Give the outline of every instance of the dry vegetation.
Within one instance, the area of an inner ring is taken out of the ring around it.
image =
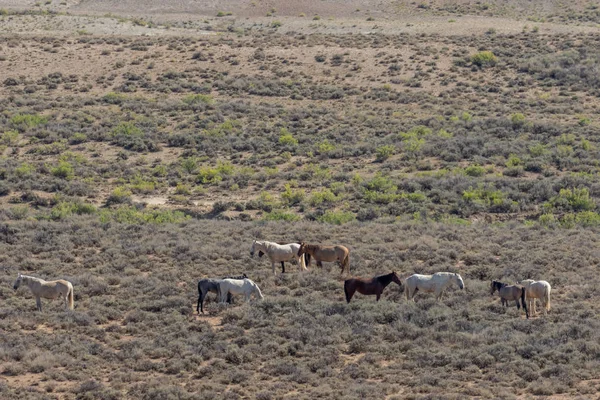
[[[316,9],[245,3],[227,10],[199,9],[190,19],[177,15],[103,15],[113,2],[52,1],[25,8],[0,0],[0,262],[5,268],[0,287],[0,398],[231,398],[525,398],[530,396],[591,397],[600,390],[600,353],[597,312],[600,173],[599,68],[598,11],[590,1],[540,8],[515,1],[503,8],[472,2],[387,3],[366,11],[325,1]],[[359,296],[346,306],[337,268],[272,276],[267,261],[248,257],[252,239],[340,243],[351,248],[351,274],[370,276],[397,270],[402,276],[448,270],[462,273],[467,291],[452,291],[442,303],[420,294],[416,304],[406,303],[396,285],[387,289],[381,302]],[[227,307],[209,304],[209,316],[194,316],[197,279],[244,272],[261,286],[266,301]],[[528,278],[545,279],[554,286],[551,315],[527,320],[488,295],[491,278],[511,282]],[[48,279],[67,278],[75,284],[76,310],[66,313],[59,302],[45,303],[45,313],[37,313],[28,289],[11,290],[18,271]],[[173,12],[186,12],[183,3],[173,2]],[[465,20],[479,17],[471,29]]]

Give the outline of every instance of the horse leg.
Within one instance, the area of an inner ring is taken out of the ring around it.
[[[518,300],[517,298],[516,303],[517,309],[520,310],[519,298]]]
[[[345,292],[346,298],[347,303],[350,303],[351,299],[353,296],[355,292],[356,291],[352,288],[348,288],[345,284],[344,290],[345,288]]]
[[[200,310],[202,307],[203,299],[202,291],[199,291],[198,301],[197,306],[197,313],[200,314]],[[203,313],[203,309],[202,308],[202,313]]]
[[[275,275],[276,274],[275,269],[275,262],[272,261],[272,273]]]
[[[284,261],[281,261],[282,271],[282,273],[285,273],[285,268]]]
[[[318,267],[322,268],[323,266],[321,261],[319,260],[317,260],[316,263]]]
[[[42,309],[41,299],[40,297],[36,297],[36,303],[38,311],[40,311],[41,313]]]

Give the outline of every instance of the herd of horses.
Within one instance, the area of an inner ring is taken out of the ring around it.
[[[378,302],[386,286],[393,282],[403,288],[407,301],[413,301],[417,292],[434,293],[436,300],[440,300],[446,288],[453,284],[464,290],[463,278],[457,273],[449,272],[438,272],[432,275],[413,274],[402,281],[395,271],[387,274],[368,279],[362,278],[351,278],[344,281],[344,293],[348,304],[356,292],[365,295],[375,295]],[[257,253],[259,257],[268,255],[274,274],[276,264],[281,263],[282,273],[285,272],[285,262],[295,261],[301,271],[307,271],[313,257],[318,266],[322,267],[322,262],[338,262],[342,274],[349,271],[349,249],[341,245],[329,246],[301,243],[280,244],[272,242],[254,240],[250,252],[251,257]],[[515,301],[518,311],[522,306],[528,319],[531,311],[535,314],[535,299],[540,299],[545,314],[550,310],[550,297],[551,287],[548,282],[528,279],[512,285],[496,281],[491,282],[491,295],[498,293],[502,306],[509,307],[509,301]],[[256,283],[244,275],[202,279],[198,283],[198,296],[197,313],[204,313],[203,304],[208,293],[214,293],[220,303],[231,303],[234,295],[243,295],[247,303],[253,294],[261,300],[265,297]],[[73,285],[66,280],[46,281],[33,277],[19,274],[13,286],[16,291],[22,283],[27,285],[35,297],[38,311],[42,311],[41,298],[52,299],[60,298],[65,300],[66,309],[74,309]]]

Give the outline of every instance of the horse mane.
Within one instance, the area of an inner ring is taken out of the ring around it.
[[[37,281],[43,283],[44,281],[43,279],[31,276],[25,275],[21,275],[21,277],[23,281],[27,280],[32,281]]]
[[[391,272],[391,273],[375,277],[375,280],[379,281],[382,285],[386,286],[391,282],[393,278],[394,272]]]
[[[502,288],[506,286],[507,286],[507,284],[502,282],[493,280],[492,283],[495,286],[493,287],[498,286],[500,288]]]

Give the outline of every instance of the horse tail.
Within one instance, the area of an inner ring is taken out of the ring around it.
[[[258,295],[261,300],[264,299],[264,296],[263,296],[261,291],[257,284],[254,284],[255,291],[256,291]]]
[[[305,259],[305,255],[301,255],[298,259],[298,261],[300,265],[301,270],[307,270],[306,265]]]
[[[304,253],[305,260],[305,264],[306,266],[310,265],[311,261],[311,255],[308,253]]]
[[[550,285],[546,285],[548,286],[545,286],[545,291],[544,295],[545,301],[545,305],[546,311],[550,311],[550,295],[551,289]]]
[[[529,318],[529,311],[527,307],[525,299],[526,294],[526,290],[523,286],[521,289],[521,302],[522,306],[526,313],[526,317]]]
[[[348,274],[350,274],[349,265],[349,250],[345,255],[345,256],[342,262],[342,274],[345,268]]]
[[[69,308],[72,310],[74,309],[74,293],[72,284],[69,286],[68,295]]]

